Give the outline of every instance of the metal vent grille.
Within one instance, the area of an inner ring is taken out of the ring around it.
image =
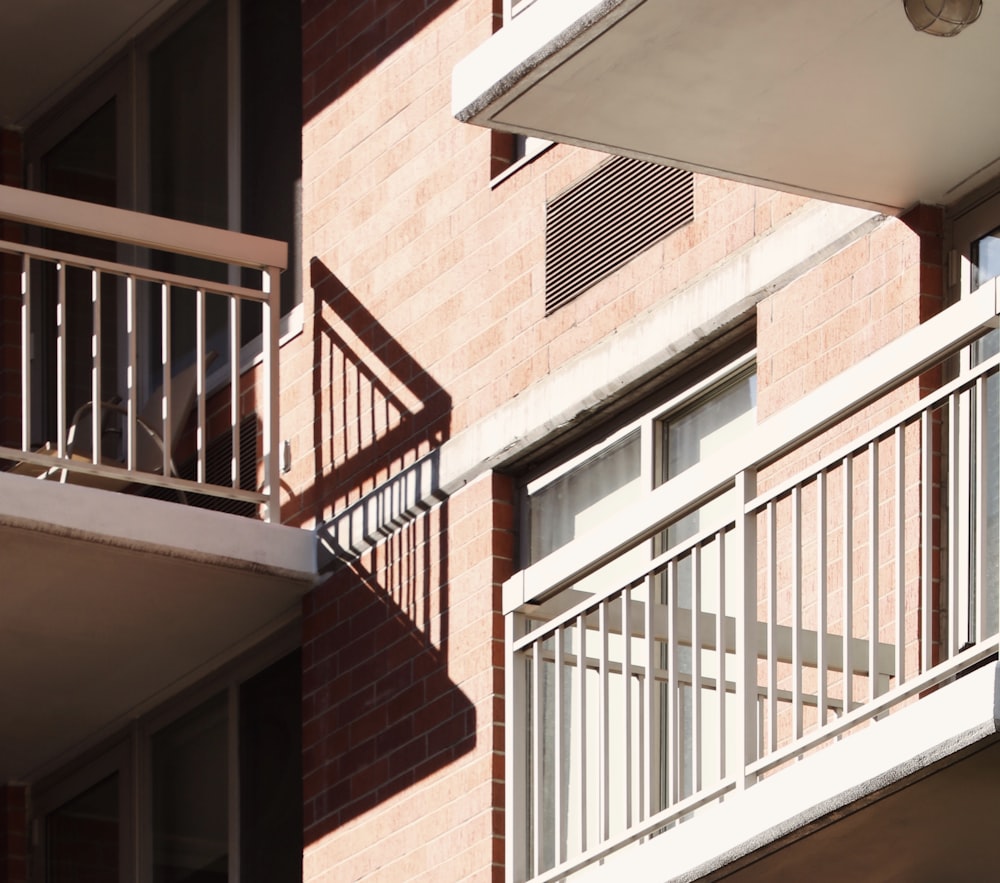
[[[239,426],[240,449],[239,472],[241,490],[254,490],[257,476],[258,432],[258,420],[255,413],[244,417]],[[222,486],[231,486],[230,467],[232,447],[230,434],[226,434],[209,442],[206,451],[206,483]],[[254,518],[257,514],[257,506],[252,503],[231,500],[216,496],[188,493],[187,500],[189,505]],[[176,467],[179,477],[195,481],[197,475],[197,458],[192,458]],[[143,495],[166,500],[177,500],[176,494],[167,488],[149,488]]]
[[[694,211],[693,176],[691,172],[625,157],[617,157],[606,162],[546,205],[546,277],[545,310],[548,315],[604,278],[659,240],[692,220]]]

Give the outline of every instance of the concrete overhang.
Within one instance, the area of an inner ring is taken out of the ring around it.
[[[0,758],[0,781],[26,780],[67,753],[116,728],[299,617],[301,598],[315,583],[315,538],[312,532],[166,502],[0,473]]]
[[[951,204],[1000,173],[1000,116],[988,110],[1000,90],[1000,11],[987,4],[981,20],[953,39],[934,38],[914,31],[905,17],[901,0],[786,0],[780,3],[761,0],[536,0],[454,68],[452,110],[459,120],[650,160],[895,214],[917,203]]]
[[[728,883],[764,883],[775,880],[808,880],[812,883],[838,883],[845,880],[875,880],[888,882],[995,879],[996,794],[1000,781],[1000,668],[995,661],[988,661],[888,717],[777,772],[740,794],[730,794],[723,803],[706,808],[689,820],[645,842],[622,849],[602,865],[573,876],[574,883],[712,881],[725,879]]]
[[[31,0],[31,2],[4,3],[0,18],[0,127],[23,127],[84,76],[94,72],[177,0]]]

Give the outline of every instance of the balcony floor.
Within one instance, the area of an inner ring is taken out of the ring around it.
[[[138,497],[0,474],[0,705],[4,710],[4,725],[0,732],[0,781],[23,779],[156,703],[297,616],[300,599],[313,583],[314,545],[311,532]]]
[[[632,881],[636,883],[725,880],[734,883],[762,883],[774,880],[808,880],[814,883],[853,880],[917,883],[945,880],[982,880],[995,878],[995,805],[1000,776],[998,664],[991,661],[892,715],[776,773],[750,789],[704,810],[674,829],[612,855],[604,865],[581,872],[573,881]]]
[[[994,740],[973,753],[941,762],[931,773],[925,770],[900,783],[897,790],[832,813],[812,827],[806,827],[767,847],[761,857],[750,856],[752,863],[733,872],[727,870],[706,876],[705,880],[726,880],[735,883],[760,883],[777,880],[809,880],[815,883],[833,883],[845,880],[892,881],[990,880],[996,873],[996,859],[992,846],[996,831],[996,790],[1000,780],[1000,745]]]

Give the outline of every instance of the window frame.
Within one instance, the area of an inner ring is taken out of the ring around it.
[[[33,883],[46,883],[47,816],[114,773],[119,774],[119,860],[122,880],[151,883],[153,831],[152,826],[152,740],[155,735],[217,695],[225,692],[227,709],[228,873],[229,883],[240,883],[241,838],[240,797],[240,690],[244,684],[301,648],[298,621],[283,627],[261,643],[189,687],[135,717],[133,721],[95,745],[80,751],[77,757],[33,784],[30,812],[32,865],[29,880]]]
[[[179,0],[125,45],[118,48],[109,61],[68,88],[58,101],[38,117],[25,134],[25,178],[28,188],[41,189],[41,158],[112,98],[119,99],[117,127],[118,165],[118,207],[149,214],[151,205],[151,182],[149,91],[150,56],[197,15],[213,0]],[[227,229],[238,232],[243,228],[243,180],[242,7],[241,0],[219,0],[225,5],[227,89],[226,125],[227,181]],[[293,278],[293,298],[279,319],[279,347],[298,335],[304,328],[303,294],[297,267],[289,266],[284,274]],[[263,331],[242,343],[238,356],[241,376],[263,361]],[[229,359],[217,359],[206,379],[206,394],[211,395],[228,386],[230,378]],[[145,399],[160,384],[152,370],[139,372],[139,400]],[[141,341],[151,338],[151,307],[143,304],[139,316]],[[122,260],[149,263],[149,249],[123,256]],[[229,268],[228,284],[242,284],[239,268]],[[288,242],[290,259],[297,255],[296,242]],[[291,234],[301,240],[300,217]],[[43,401],[40,388],[31,394],[34,403]],[[42,382],[36,371],[33,384]],[[125,364],[119,371],[124,376]]]
[[[614,424],[580,450],[568,456],[551,458],[544,467],[525,478],[520,485],[518,517],[520,526],[518,549],[518,561],[521,569],[534,564],[530,553],[531,521],[530,498],[638,430],[640,441],[640,479],[643,493],[648,493],[667,480],[662,473],[663,451],[661,426],[671,418],[686,413],[704,399],[750,372],[756,372],[757,347],[752,346],[697,379],[673,390],[645,412],[620,424]]]

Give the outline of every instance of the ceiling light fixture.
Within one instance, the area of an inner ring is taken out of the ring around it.
[[[908,19],[916,30],[935,36],[948,37],[954,36],[978,19],[982,11],[982,0],[903,0],[904,9]]]

